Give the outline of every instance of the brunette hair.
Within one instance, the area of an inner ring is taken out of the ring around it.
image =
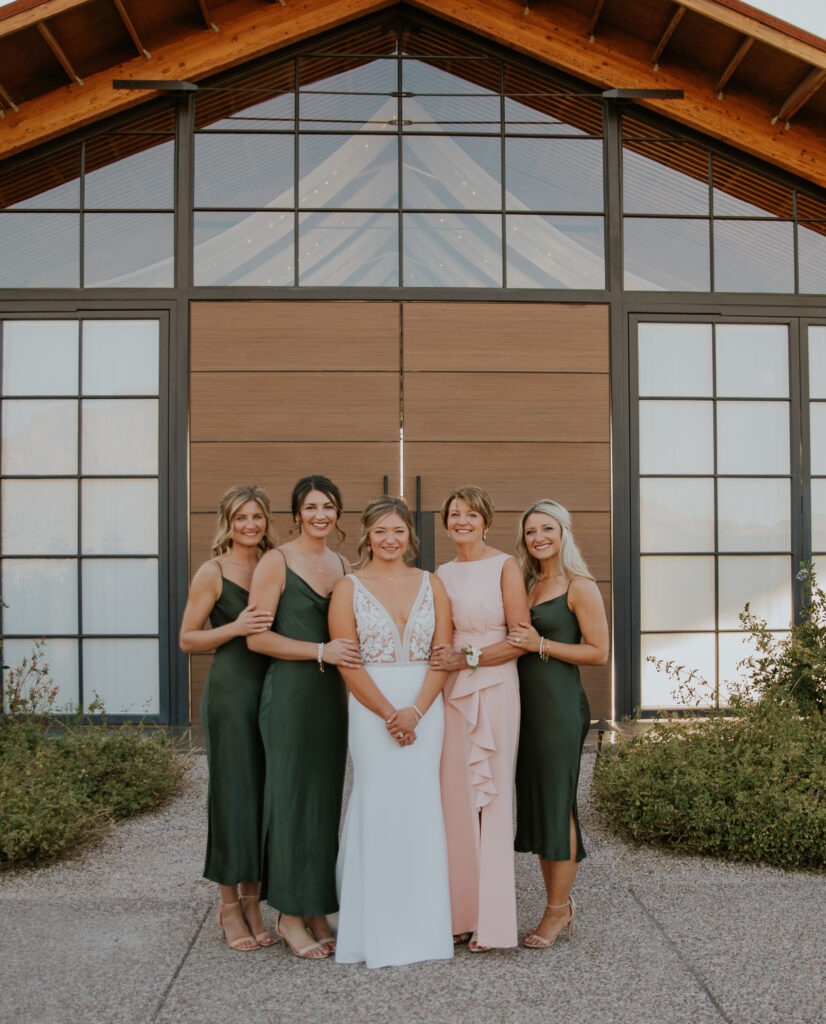
[[[363,511],[360,524],[361,532],[357,548],[359,568],[365,565],[372,559],[372,553],[369,547],[369,535],[382,519],[391,514],[398,514],[409,530],[409,545],[404,557],[406,562],[412,562],[418,557],[420,549],[412,514],[404,498],[382,495],[371,500]]]
[[[220,499],[216,533],[212,543],[211,556],[217,557],[229,550],[232,544],[233,521],[240,508],[249,501],[256,501],[265,516],[265,531],[257,546],[262,554],[276,546],[278,541],[270,516],[270,500],[266,492],[255,484],[238,484],[228,489]]]
[[[338,487],[326,476],[313,474],[302,478],[294,485],[291,497],[291,509],[294,525],[291,529],[291,533],[299,526],[301,508],[308,495],[314,490],[323,493],[332,503],[336,511],[336,530],[339,536],[339,543],[344,541],[346,537],[344,530],[339,526],[339,520],[343,511],[343,501]]]
[[[443,524],[447,527],[451,502],[457,499],[463,500],[475,511],[482,515],[486,528],[490,527],[494,516],[494,506],[491,496],[484,490],[476,486],[469,485],[455,489],[445,500],[441,508],[441,517]]]
[[[557,561],[558,569],[571,580],[575,577],[583,577],[594,579],[574,539],[572,530],[570,513],[558,503],[550,499],[541,499],[527,508],[520,518],[516,543],[516,552],[528,592],[541,574],[540,562],[530,554],[525,543],[524,534],[526,520],[532,513],[539,513],[551,517],[560,525],[561,539]]]

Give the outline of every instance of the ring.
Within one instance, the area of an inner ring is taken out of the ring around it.
[[[397,734],[397,738],[401,739],[404,735],[402,731]]]

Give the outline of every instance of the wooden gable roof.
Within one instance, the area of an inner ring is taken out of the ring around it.
[[[635,102],[822,186],[826,186],[826,42],[733,0],[410,0],[405,6],[390,0],[20,0],[0,10],[0,159],[153,98],[153,91],[112,89],[113,79],[192,83],[368,15],[401,7],[423,11],[583,80],[597,89],[682,89],[684,99],[640,98]]]

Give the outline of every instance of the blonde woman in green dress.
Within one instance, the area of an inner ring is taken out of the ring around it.
[[[518,662],[522,714],[516,773],[517,813],[516,851],[538,853],[548,901],[540,923],[523,938],[524,947],[547,950],[567,926],[567,939],[573,935],[576,907],[571,892],[580,861],[585,857],[577,811],[577,787],[582,749],[590,724],[590,708],[580,680],[579,666],[606,664],[609,651],[609,632],[601,594],[574,541],[569,512],[557,503],[545,498],[531,505],[521,516],[517,545],[517,554],[528,591],[531,622],[521,621],[508,635],[509,642],[527,653]]]
[[[219,885],[221,899],[218,920],[229,948],[250,952],[275,941],[264,926],[259,905],[261,820],[264,783],[264,752],[258,728],[258,706],[268,659],[249,651],[245,637],[270,630],[272,613],[249,602],[249,588],[258,559],[276,543],[269,519],[270,502],[266,493],[255,485],[243,484],[230,488],[220,500],[217,533],[211,550],[212,558],[199,568],[193,579],[180,630],[180,648],[187,654],[216,651],[202,697],[201,718],[205,729],[209,777],[208,802],[208,834],[204,876]]]

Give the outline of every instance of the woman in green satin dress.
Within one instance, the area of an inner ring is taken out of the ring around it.
[[[244,484],[230,488],[222,497],[211,560],[202,565],[194,576],[181,626],[180,647],[187,654],[216,650],[203,693],[201,716],[205,730],[209,771],[207,847],[204,876],[220,886],[219,922],[229,947],[241,951],[250,951],[275,942],[262,921],[259,902],[261,817],[264,782],[264,754],[258,729],[258,709],[267,660],[248,649],[245,637],[270,630],[272,614],[250,603],[248,593],[254,570],[262,554],[275,546],[269,518],[269,498],[262,489]]]
[[[590,708],[580,681],[579,665],[605,665],[609,651],[609,633],[602,597],[574,541],[569,513],[560,505],[545,498],[531,505],[521,517],[517,547],[531,606],[531,622],[522,622],[508,633],[509,642],[527,652],[518,663],[522,720],[516,770],[517,814],[516,851],[538,853],[548,900],[540,923],[524,937],[523,946],[548,949],[567,925],[568,940],[573,933],[576,908],[571,892],[579,863],[585,856],[578,819],[576,797],[582,748],[590,725]]]
[[[327,613],[333,585],[350,570],[345,559],[328,549],[327,541],[337,528],[342,506],[339,490],[327,477],[313,476],[300,479],[292,494],[292,510],[298,537],[262,557],[253,579],[250,600],[275,615],[272,630],[249,635],[248,647],[271,658],[264,683],[260,708],[260,726],[266,757],[266,777],[262,831],[262,896],[279,911],[276,928],[295,955],[310,959],[327,958],[336,946],[326,916],[338,910],[335,875],[347,742],[346,691],[337,666],[356,668],[362,665],[357,644],[350,640],[329,640]]]

